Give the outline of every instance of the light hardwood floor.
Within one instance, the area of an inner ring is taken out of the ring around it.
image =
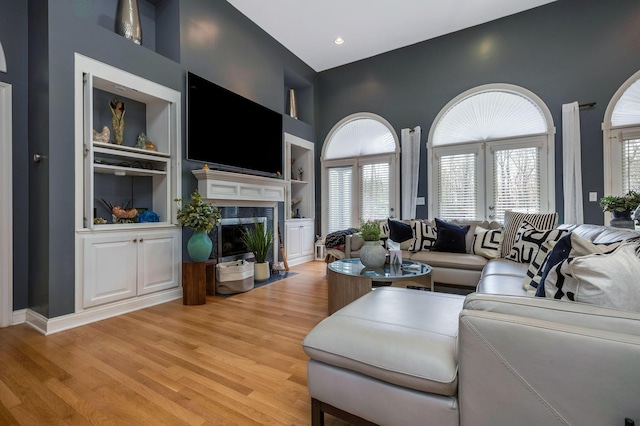
[[[0,425],[204,425],[306,425],[310,423],[310,401],[306,385],[306,365],[308,358],[300,346],[304,336],[327,315],[326,263],[310,262],[290,269],[298,275],[228,298],[208,296],[206,305],[185,306],[178,300],[44,337],[25,324],[0,329]],[[335,426],[347,424],[327,415],[325,424]]]

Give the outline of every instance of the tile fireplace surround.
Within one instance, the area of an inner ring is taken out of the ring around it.
[[[270,219],[270,226],[274,233],[274,240],[272,253],[278,254],[278,227],[279,207],[285,200],[286,182],[280,179],[216,170],[193,170],[193,175],[198,179],[198,190],[204,199],[211,200],[220,209],[222,218],[238,218],[265,216]],[[217,258],[217,235],[212,235],[214,246],[213,256]]]

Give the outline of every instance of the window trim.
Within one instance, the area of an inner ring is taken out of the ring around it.
[[[323,144],[320,158],[321,166],[321,201],[323,206],[328,206],[329,189],[328,184],[328,168],[336,167],[352,166],[355,179],[353,179],[353,193],[356,197],[354,206],[352,219],[354,226],[359,226],[359,220],[360,200],[360,184],[359,173],[361,164],[369,164],[379,162],[388,162],[390,166],[390,188],[391,198],[388,203],[395,212],[400,212],[400,145],[398,135],[389,122],[379,115],[367,112],[359,112],[345,117],[335,124],[327,134]],[[395,151],[387,153],[355,157],[326,160],[325,154],[328,144],[335,132],[347,122],[364,118],[373,119],[387,127],[395,142]],[[321,225],[322,235],[327,235],[328,223],[327,211],[323,211],[321,215]]]
[[[611,98],[606,109],[602,125],[603,137],[603,155],[604,189],[603,196],[614,195],[618,195],[622,193],[622,175],[614,174],[614,170],[621,170],[620,158],[612,154],[622,151],[622,139],[640,135],[640,122],[636,124],[619,126],[612,126],[612,119],[613,113],[617,104],[620,99],[630,87],[640,79],[640,71],[637,71],[622,84]],[[603,212],[605,223],[609,221],[611,217],[611,213],[607,212]]]
[[[437,211],[436,184],[434,149],[441,149],[445,147],[463,146],[473,144],[516,143],[520,140],[527,138],[542,138],[546,147],[546,157],[540,159],[541,163],[546,161],[547,167],[547,173],[541,177],[541,187],[544,179],[547,184],[543,190],[547,195],[547,204],[548,211],[555,211],[555,128],[550,110],[542,100],[534,93],[522,87],[504,83],[493,83],[478,86],[470,89],[460,94],[447,103],[436,116],[431,126],[426,144],[427,154],[428,177],[427,182],[428,198],[427,207],[429,217],[435,217]],[[450,109],[462,101],[479,93],[489,91],[507,91],[527,98],[537,105],[544,117],[548,132],[539,134],[515,136],[501,139],[490,139],[483,141],[472,141],[433,147],[433,139],[435,130],[439,122]],[[477,203],[484,205],[483,209],[478,211],[486,211],[486,194],[483,194],[484,198]],[[485,154],[484,159],[489,162],[489,156]],[[482,165],[486,170],[487,165]],[[482,178],[484,183],[485,174]]]

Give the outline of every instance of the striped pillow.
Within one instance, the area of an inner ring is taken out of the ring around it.
[[[507,257],[509,254],[515,242],[516,235],[523,221],[525,220],[538,229],[551,229],[556,228],[558,220],[558,216],[557,212],[551,213],[542,213],[538,214],[530,213],[523,213],[507,210],[505,212],[503,241],[501,257]]]

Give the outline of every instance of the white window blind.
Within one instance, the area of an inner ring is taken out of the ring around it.
[[[444,155],[439,157],[438,164],[438,174],[437,178],[438,186],[438,217],[445,219],[476,219],[476,212],[478,191],[477,172],[477,163],[478,159],[476,153],[464,153],[466,154]]]
[[[622,193],[625,194],[631,190],[640,191],[640,139],[623,140],[622,147]]]
[[[338,231],[352,227],[352,207],[353,203],[352,166],[334,167],[328,168],[328,203],[327,220],[328,232]]]
[[[529,213],[539,213],[541,210],[540,206],[541,198],[540,171],[540,153],[538,147],[526,147],[513,149],[496,149],[493,153],[493,173],[494,197],[493,204],[495,211],[495,219],[503,223],[505,210],[510,210]]]
[[[390,201],[390,168],[389,163],[377,163],[375,164],[365,164],[360,167],[360,182],[361,186],[360,213],[360,217],[365,220],[381,220],[389,217]]]

